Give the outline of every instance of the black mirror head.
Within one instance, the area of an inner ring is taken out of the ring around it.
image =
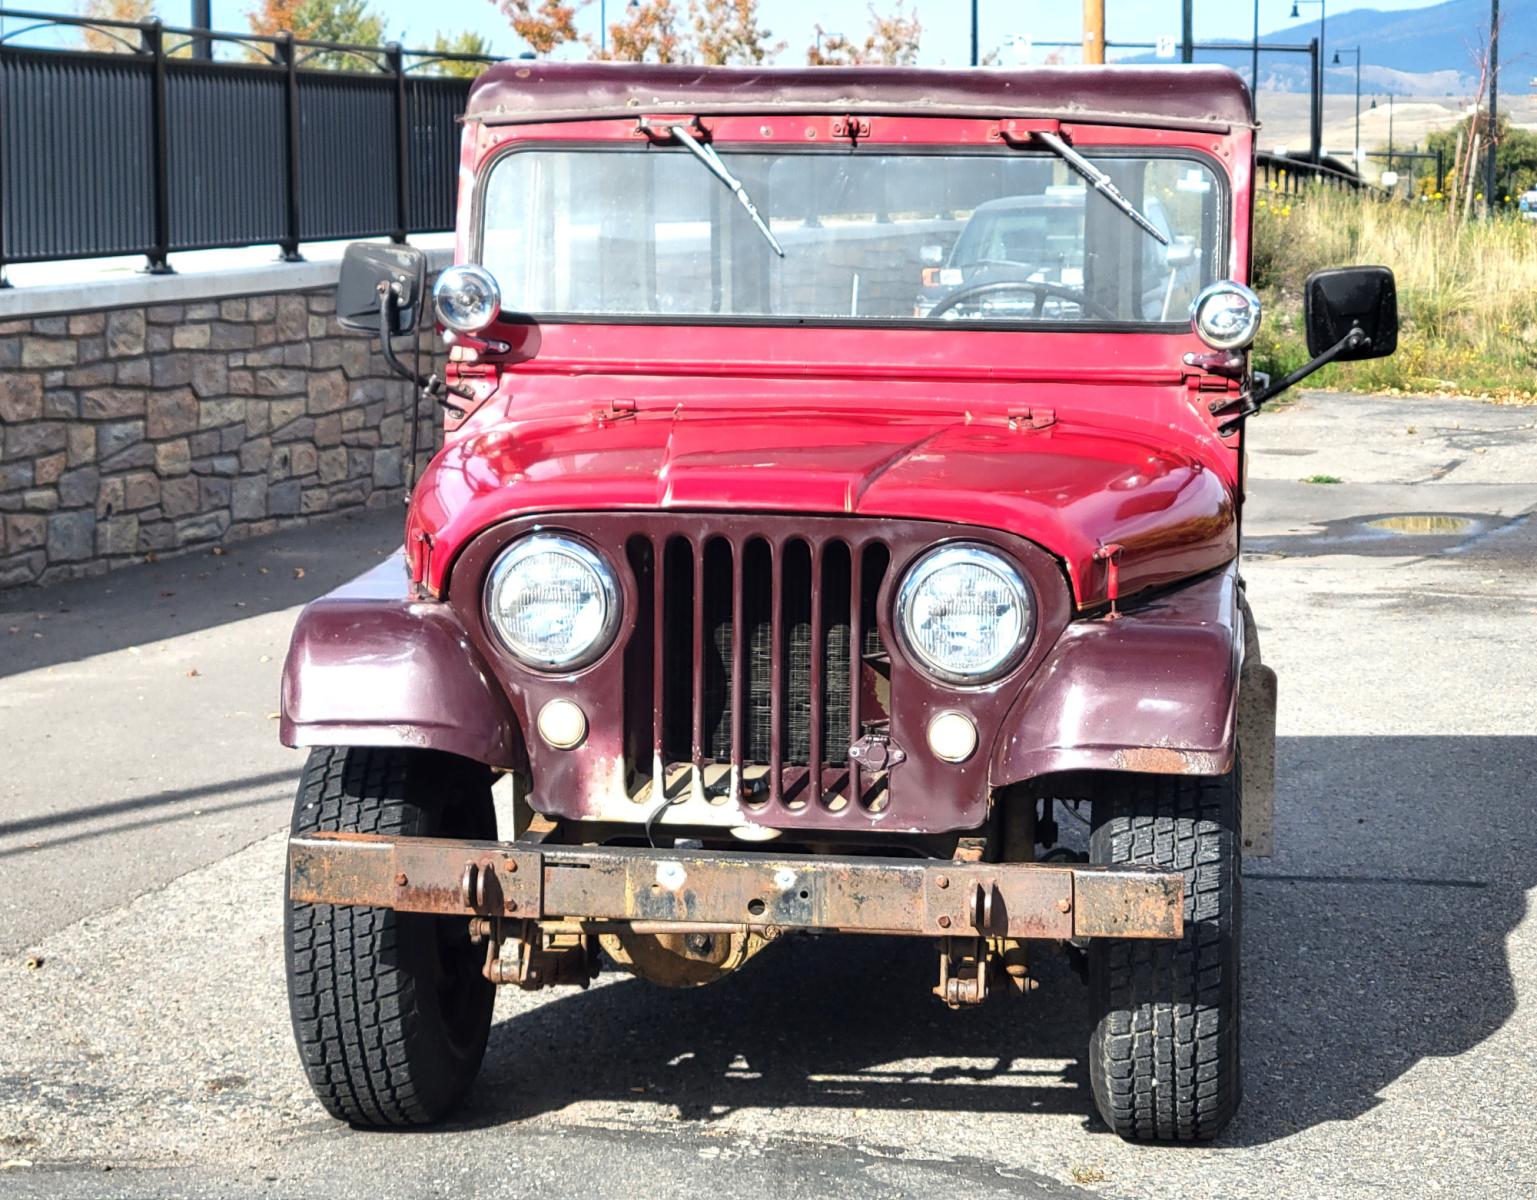
[[[336,317],[344,328],[380,333],[380,286],[385,285],[393,289],[395,296],[392,325],[388,335],[397,336],[412,332],[419,320],[426,289],[426,258],[422,251],[411,246],[374,243],[352,243],[344,252],[336,292]]]
[[[1391,269],[1379,265],[1322,270],[1309,276],[1304,287],[1304,312],[1309,354],[1316,357],[1338,344],[1356,327],[1366,336],[1361,344],[1338,354],[1336,361],[1358,360],[1388,356],[1396,351],[1398,324],[1395,281]]]

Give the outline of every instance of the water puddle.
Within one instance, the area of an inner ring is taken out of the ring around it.
[[[1406,535],[1454,535],[1467,532],[1475,528],[1475,522],[1468,517],[1439,514],[1404,514],[1370,520],[1365,522],[1368,527]]]

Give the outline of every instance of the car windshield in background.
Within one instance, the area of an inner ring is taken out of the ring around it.
[[[1196,159],[1108,153],[1090,159],[1159,232],[1165,244],[1092,189],[1061,159],[1046,153],[719,152],[719,160],[741,183],[784,252],[781,258],[731,190],[699,158],[682,148],[654,147],[643,150],[528,150],[509,153],[494,165],[484,186],[481,261],[499,281],[504,311],[588,319],[656,320],[725,319],[815,323],[981,321],[1018,323],[1160,325],[1187,322],[1190,302],[1203,286],[1220,276],[1225,228],[1221,190],[1211,169]]]

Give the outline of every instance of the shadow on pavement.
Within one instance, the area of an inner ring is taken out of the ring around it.
[[[1504,942],[1526,911],[1526,892],[1537,885],[1537,857],[1531,855],[1530,769],[1537,760],[1537,737],[1298,737],[1281,739],[1280,859],[1251,865],[1245,877],[1245,1102],[1220,1144],[1263,1145],[1323,1122],[1349,1120],[1378,1106],[1383,1091],[1423,1059],[1461,1055],[1497,1032],[1514,1011],[1515,994]],[[469,1126],[503,1123],[586,1100],[668,1103],[686,1120],[710,1121],[738,1109],[819,1108],[1004,1113],[1069,1112],[1098,1130],[1082,1057],[1089,1037],[1085,989],[1057,956],[1039,956],[1041,988],[1025,1000],[1010,992],[978,1010],[951,1013],[930,996],[936,958],[928,944],[883,939],[826,937],[786,939],[718,986],[674,993],[632,979],[557,998],[493,1027],[486,1065],[462,1117]]]
[[[0,590],[0,677],[36,669],[201,630],[300,605],[371,568],[399,548],[404,519],[401,505],[348,515],[232,545],[220,556],[206,551],[126,568],[103,576],[65,582],[48,587]]]
[[[287,795],[295,784],[295,771],[286,770],[221,781],[217,784],[170,790],[94,805],[44,813],[0,823],[0,844],[10,839],[25,839],[8,846],[0,845],[0,859],[153,826],[159,826],[272,802],[274,794]],[[232,801],[219,798],[243,793],[250,793]]]

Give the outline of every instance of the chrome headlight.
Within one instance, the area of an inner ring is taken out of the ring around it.
[[[1254,340],[1260,327],[1262,307],[1258,296],[1248,288],[1233,281],[1218,281],[1208,286],[1199,293],[1192,304],[1191,317],[1194,330],[1203,341],[1214,349],[1227,351],[1247,348]]]
[[[998,552],[976,544],[951,544],[928,552],[911,567],[901,585],[897,599],[897,623],[905,646],[928,672],[945,681],[966,684],[981,683],[1002,674],[1017,662],[1033,630],[1035,615],[1031,592],[1018,570]]]
[[[611,645],[619,622],[619,590],[613,572],[600,556],[577,540],[556,534],[531,534],[514,543],[495,561],[488,578],[486,601],[490,623],[511,653],[527,666],[544,670],[575,669],[595,661]]]
[[[474,333],[484,329],[494,321],[500,312],[500,292],[494,277],[481,266],[462,264],[447,267],[440,273],[433,290],[434,309],[440,322],[452,330],[464,333]]]

